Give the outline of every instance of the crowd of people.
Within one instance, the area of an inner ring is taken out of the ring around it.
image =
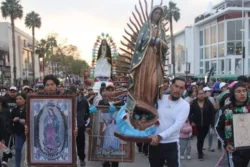
[[[76,86],[69,86],[66,91],[62,85],[61,87],[59,80],[54,75],[49,75],[44,78],[43,82],[44,86],[40,86],[35,90],[28,86],[23,86],[22,90],[18,90],[16,86],[11,86],[4,96],[2,96],[0,100],[1,104],[0,121],[0,145],[3,150],[3,156],[1,159],[1,165],[4,167],[8,167],[8,162],[12,157],[14,153],[15,157],[15,166],[20,167],[22,162],[21,163],[22,153],[22,149],[26,140],[26,135],[28,132],[26,125],[26,101],[28,96],[35,95],[71,95],[76,96],[77,102],[77,127],[76,136],[77,150],[80,161],[81,166],[85,166],[85,131],[87,127],[85,125],[89,117],[89,104],[87,100],[84,96],[84,91],[78,90]]]
[[[215,132],[218,138],[217,149],[222,151],[222,157],[218,161],[217,167],[226,166],[247,167],[249,161],[250,149],[242,150],[234,149],[234,134],[232,131],[232,114],[241,114],[250,112],[249,96],[250,94],[250,79],[244,76],[239,76],[236,81],[229,83],[224,82],[216,83],[211,87],[195,84],[187,85],[185,80],[181,78],[175,78],[172,82],[165,78],[161,90],[162,97],[157,103],[157,107],[160,124],[155,133],[150,144],[146,143],[137,143],[138,152],[149,158],[150,167],[161,167],[165,164],[169,167],[176,167],[180,165],[180,159],[186,159],[191,160],[191,146],[190,141],[197,135],[197,151],[199,160],[204,160],[204,149],[214,152],[213,144]],[[75,133],[76,137],[77,149],[78,156],[80,160],[81,167],[85,167],[85,130],[90,133],[89,122],[90,106],[96,105],[121,106],[127,102],[125,96],[114,97],[116,89],[113,84],[106,85],[102,84],[98,93],[94,92],[92,87],[82,89],[75,86],[70,86],[66,89],[60,84],[58,79],[54,75],[49,75],[44,78],[43,82],[44,86],[40,86],[35,90],[25,85],[20,92],[15,86],[11,86],[4,96],[0,99],[1,104],[0,121],[0,146],[4,151],[1,160],[1,164],[6,167],[10,158],[15,154],[15,166],[20,167],[22,154],[22,149],[25,143],[28,130],[26,126],[26,101],[28,96],[35,95],[72,95],[76,97],[77,101],[77,129]],[[119,162],[103,162],[103,167],[119,167]],[[208,135],[208,148],[204,148],[204,140]]]
[[[56,76],[49,75],[44,77],[43,84],[45,86],[38,86],[35,90],[29,86],[23,86],[22,90],[18,90],[16,86],[12,86],[7,90],[5,95],[1,97],[0,101],[1,105],[0,120],[0,145],[4,150],[3,156],[1,159],[1,165],[6,167],[10,158],[12,158],[13,154],[15,155],[15,166],[20,167],[21,163],[22,151],[23,146],[26,140],[26,136],[25,136],[28,132],[28,128],[24,126],[26,126],[26,101],[28,96],[45,95],[72,95],[76,97],[77,101],[77,135],[76,139],[77,149],[78,156],[80,160],[81,167],[85,167],[85,131],[89,132],[89,110],[90,106],[94,105],[124,105],[124,101],[119,99],[113,100],[112,95],[115,90],[115,86],[112,84],[108,85],[102,84],[99,93],[95,93],[92,87],[82,88],[78,86],[74,85],[68,86],[67,88],[60,84],[60,83]],[[118,163],[114,162],[104,162],[103,165],[105,167],[114,166],[118,166]]]
[[[150,166],[153,167],[162,167],[165,165],[169,167],[176,167],[180,165],[180,160],[186,159],[191,161],[191,146],[190,141],[197,137],[197,147],[198,159],[203,162],[204,158],[204,150],[206,149],[211,152],[215,152],[213,145],[217,144],[217,150],[222,153],[221,157],[218,157],[218,163],[214,166],[219,167],[247,167],[250,159],[250,149],[241,150],[234,147],[233,119],[232,114],[242,114],[250,112],[249,100],[250,92],[250,77],[240,76],[235,81],[225,82],[217,80],[212,87],[206,85],[194,83],[188,84],[183,78],[176,78],[171,82],[166,78],[162,87],[163,94],[162,99],[158,101],[158,110],[160,125],[150,145],[146,143],[137,143],[138,152],[149,158]],[[208,140],[208,147],[205,147],[204,141],[207,136]],[[218,143],[213,144],[215,136],[217,135]],[[162,105],[166,108],[163,112],[161,106]],[[177,149],[180,145],[180,150]]]

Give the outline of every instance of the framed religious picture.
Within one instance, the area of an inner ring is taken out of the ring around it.
[[[243,114],[233,114],[233,129],[234,143],[234,147],[237,149],[249,149],[250,147],[250,113],[245,113]]]
[[[89,146],[88,157],[89,161],[98,161],[121,162],[133,162],[134,160],[134,143],[132,142],[125,142],[114,136],[114,133],[117,131],[116,126],[116,116],[119,110],[119,107],[116,107],[116,111],[114,112],[110,112],[109,110],[109,106],[97,106],[97,111],[95,114],[91,114],[91,125],[90,125],[92,133],[89,137]]]
[[[75,140],[74,133],[76,123],[75,120],[75,101],[74,97],[68,96],[31,96],[28,98],[27,107],[28,111],[27,118],[27,124],[29,131],[27,135],[27,147],[28,145],[27,153],[28,157],[27,161],[29,166],[76,166]]]

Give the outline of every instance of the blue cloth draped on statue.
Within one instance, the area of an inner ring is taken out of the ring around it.
[[[126,103],[120,110],[117,115],[116,117],[116,121],[117,129],[119,133],[125,135],[125,136],[142,137],[148,137],[153,135],[156,130],[157,126],[152,126],[142,131],[136,129],[131,125],[129,117],[129,115],[126,120],[123,119],[125,115],[128,115],[125,110],[126,108]]]

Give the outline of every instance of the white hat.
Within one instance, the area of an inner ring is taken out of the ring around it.
[[[226,87],[227,83],[223,82],[221,82],[219,86],[221,90],[225,85]]]
[[[13,90],[17,91],[17,87],[13,86],[11,86],[9,90]]]
[[[115,87],[113,83],[110,83],[110,84],[106,86],[106,89],[110,87],[112,88],[116,88]]]
[[[94,89],[90,86],[86,89],[88,90],[92,90]]]
[[[203,90],[204,92],[209,91],[210,91],[212,90],[208,87],[204,87]]]
[[[28,89],[30,89],[30,87],[26,85],[27,86],[23,86],[23,90]]]
[[[192,84],[191,82],[191,86],[196,85],[196,82],[193,82]]]

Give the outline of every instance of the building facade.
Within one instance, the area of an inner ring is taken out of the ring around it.
[[[16,27],[15,26],[15,31],[16,51],[16,55],[17,81],[18,85],[17,86],[29,83],[30,84],[32,84],[33,80],[32,78],[33,74],[32,59],[32,37],[18,28]],[[13,69],[14,65],[13,64],[13,58],[12,39],[12,35],[11,24],[6,22],[1,22],[0,25],[0,65],[3,72],[3,74],[2,78],[4,81],[3,85],[13,85],[13,77],[14,79]],[[41,75],[40,72],[39,59],[38,55],[35,55],[34,64],[35,62],[35,76],[36,80],[40,79]],[[3,46],[5,47],[1,47],[1,43]],[[2,65],[1,61],[3,61]],[[0,83],[2,83],[1,80]]]
[[[193,44],[194,43],[193,38],[193,28],[190,26],[187,27],[181,31],[174,34],[175,54],[175,68],[176,76],[193,76],[194,74],[194,66],[190,66],[193,61],[193,57],[194,53]],[[173,70],[173,66],[171,64],[168,71],[170,75],[171,74]],[[171,48],[170,51],[169,57],[171,57]],[[171,45],[171,41],[169,45],[170,47]],[[173,61],[169,61],[168,63],[171,62]]]
[[[213,7],[211,13],[203,14],[195,18],[195,22],[193,26],[189,28],[189,33],[185,32],[187,28],[184,30],[186,38],[182,39],[182,43],[186,43],[186,50],[194,50],[190,54],[188,61],[190,60],[191,70],[197,78],[206,76],[212,67],[216,76],[221,78],[226,77],[242,75],[250,75],[250,0],[245,0],[242,4],[242,0],[224,0],[223,2]],[[175,42],[175,50],[178,50],[180,36],[177,32],[174,36]],[[175,63],[178,71],[178,52],[176,52],[176,59]],[[188,44],[192,42],[189,46]]]

